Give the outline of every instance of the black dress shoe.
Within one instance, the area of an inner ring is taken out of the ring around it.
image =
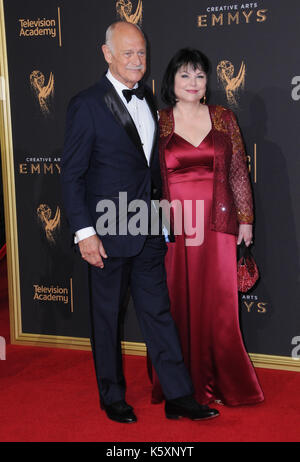
[[[123,400],[116,402],[109,405],[104,405],[104,408],[108,418],[114,421],[121,423],[133,423],[137,421],[137,419],[133,411],[133,408],[127,404],[124,400]]]
[[[201,420],[210,419],[218,416],[219,412],[215,409],[210,408],[207,406],[200,405],[192,396],[188,396],[166,401],[165,406],[165,414],[168,419],[178,419],[181,417],[186,417],[192,420]]]

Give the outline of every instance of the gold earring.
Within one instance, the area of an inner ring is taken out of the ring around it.
[[[201,104],[206,104],[206,95],[204,95],[203,100]]]

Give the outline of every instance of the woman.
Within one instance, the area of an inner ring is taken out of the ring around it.
[[[263,394],[244,346],[239,328],[236,253],[236,245],[244,241],[248,247],[252,240],[252,226],[253,218],[251,190],[243,145],[239,129],[234,115],[231,111],[220,106],[209,106],[202,103],[206,98],[208,62],[204,55],[197,50],[183,49],[176,54],[168,65],[162,84],[162,98],[170,107],[160,111],[160,151],[164,198],[181,204],[182,214],[178,213],[178,206],[173,213],[173,226],[176,242],[168,244],[166,267],[172,314],[178,329],[185,361],[191,375],[195,390],[195,397],[202,405],[218,400],[227,405],[253,404],[263,401]],[[160,402],[163,398],[158,379],[154,373],[153,380],[152,402]],[[188,230],[194,227],[194,235]],[[184,232],[177,234],[181,227]]]

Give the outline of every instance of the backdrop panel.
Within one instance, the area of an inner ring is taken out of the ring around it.
[[[240,299],[242,331],[248,351],[256,355],[278,357],[277,363],[298,367],[300,352],[300,210],[299,111],[300,97],[299,54],[293,51],[298,39],[298,21],[300,5],[296,0],[279,1],[265,0],[248,3],[240,1],[230,2],[159,0],[87,0],[37,1],[4,0],[5,28],[9,82],[13,151],[4,153],[10,157],[15,184],[15,210],[17,222],[18,278],[20,282],[18,313],[21,327],[14,341],[44,341],[58,345],[89,346],[89,307],[86,266],[71,249],[71,238],[61,200],[59,183],[60,163],[64,134],[66,106],[73,95],[97,81],[106,69],[101,50],[106,28],[113,20],[122,19],[137,23],[142,27],[149,40],[149,62],[148,82],[157,96],[158,105],[162,107],[159,95],[162,76],[169,59],[179,48],[190,46],[201,49],[211,61],[211,73],[209,77],[209,102],[231,108],[237,116],[245,140],[254,195],[256,214],[254,252],[262,277],[255,288]],[[124,317],[124,342],[134,352],[146,351],[130,299]]]

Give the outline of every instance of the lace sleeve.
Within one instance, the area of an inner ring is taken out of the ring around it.
[[[160,166],[161,170],[163,199],[170,201],[170,194],[168,184],[167,169],[165,159],[165,147],[166,143],[173,131],[173,121],[170,110],[159,110],[159,129],[160,131],[159,148]]]
[[[237,219],[240,224],[244,223],[249,224],[253,224],[253,203],[251,187],[244,146],[239,127],[235,116],[232,111],[227,111],[227,128],[231,139],[232,147],[232,157],[229,176],[229,180],[232,191],[237,212]]]

